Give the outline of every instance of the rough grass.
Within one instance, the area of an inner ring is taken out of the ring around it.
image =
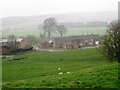
[[[28,58],[22,60],[18,60],[14,61],[3,60],[3,88],[12,88],[10,87],[17,88],[63,88],[118,88],[118,64],[117,62],[113,62],[111,63],[106,60],[97,50],[98,49],[83,49],[79,50],[68,51],[54,52],[38,52],[34,51],[32,52],[28,52],[22,55],[17,55],[14,57],[22,57],[27,56]],[[63,74],[59,75],[59,72],[63,72]],[[61,70],[58,70],[58,68],[61,68]],[[70,72],[68,75],[67,72]]]

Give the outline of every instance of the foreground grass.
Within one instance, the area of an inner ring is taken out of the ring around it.
[[[59,52],[38,52],[32,51],[34,52],[28,52],[22,55],[18,55],[15,57],[22,57],[27,56],[27,58],[22,60],[11,61],[3,60],[3,88],[9,88],[11,87],[16,88],[20,87],[21,88],[52,88],[50,87],[55,88],[80,88],[117,88],[118,78],[118,66],[117,62],[113,62],[111,63],[107,61],[106,60],[96,49],[82,49],[80,50],[69,51]],[[59,72],[63,72],[64,73],[60,75]],[[61,68],[59,71],[58,68]],[[70,72],[69,74],[66,72]]]

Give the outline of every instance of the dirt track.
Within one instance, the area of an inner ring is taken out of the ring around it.
[[[63,49],[59,49],[49,48],[46,49],[40,48],[36,51],[46,51],[50,52],[61,51],[62,51],[75,50],[76,50],[78,49],[65,49],[67,50]],[[100,46],[90,46],[92,47],[87,47],[79,48],[78,50],[81,49],[94,48],[98,48]]]

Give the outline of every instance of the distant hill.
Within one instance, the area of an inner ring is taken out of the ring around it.
[[[108,23],[114,20],[118,20],[117,19],[118,16],[117,11],[110,11],[106,12],[98,12],[82,13],[76,13],[60,14],[48,15],[28,16],[13,17],[9,17],[3,18],[0,20],[1,21],[2,19],[2,25],[1,22],[0,21],[0,26],[1,28],[1,24],[3,28],[3,30],[12,30],[25,29],[23,30],[28,29],[36,29],[38,26],[39,24],[42,28],[42,24],[45,19],[51,17],[55,17],[58,23],[79,23],[83,24],[91,22],[101,21],[102,22],[106,22]]]

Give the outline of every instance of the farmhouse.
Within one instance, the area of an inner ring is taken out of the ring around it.
[[[2,51],[2,54],[9,54],[13,49],[23,49],[26,48],[26,40],[22,36],[21,38],[18,38],[13,42],[13,40],[8,40],[8,39],[5,39],[5,38],[0,40],[0,50]],[[13,47],[13,43],[14,43],[14,46],[16,46],[17,48]],[[12,48],[13,47],[13,48]]]
[[[49,38],[41,38],[41,43],[42,41],[41,48],[56,48],[57,50],[57,48],[72,49],[77,49],[83,47],[94,46],[98,46],[100,41],[100,39],[99,35],[79,35],[81,36],[76,36],[62,37],[55,37],[54,39],[54,37],[47,39]]]
[[[26,48],[27,41],[23,38],[18,38],[17,40],[16,38],[17,45],[18,43],[18,48],[22,49]]]

